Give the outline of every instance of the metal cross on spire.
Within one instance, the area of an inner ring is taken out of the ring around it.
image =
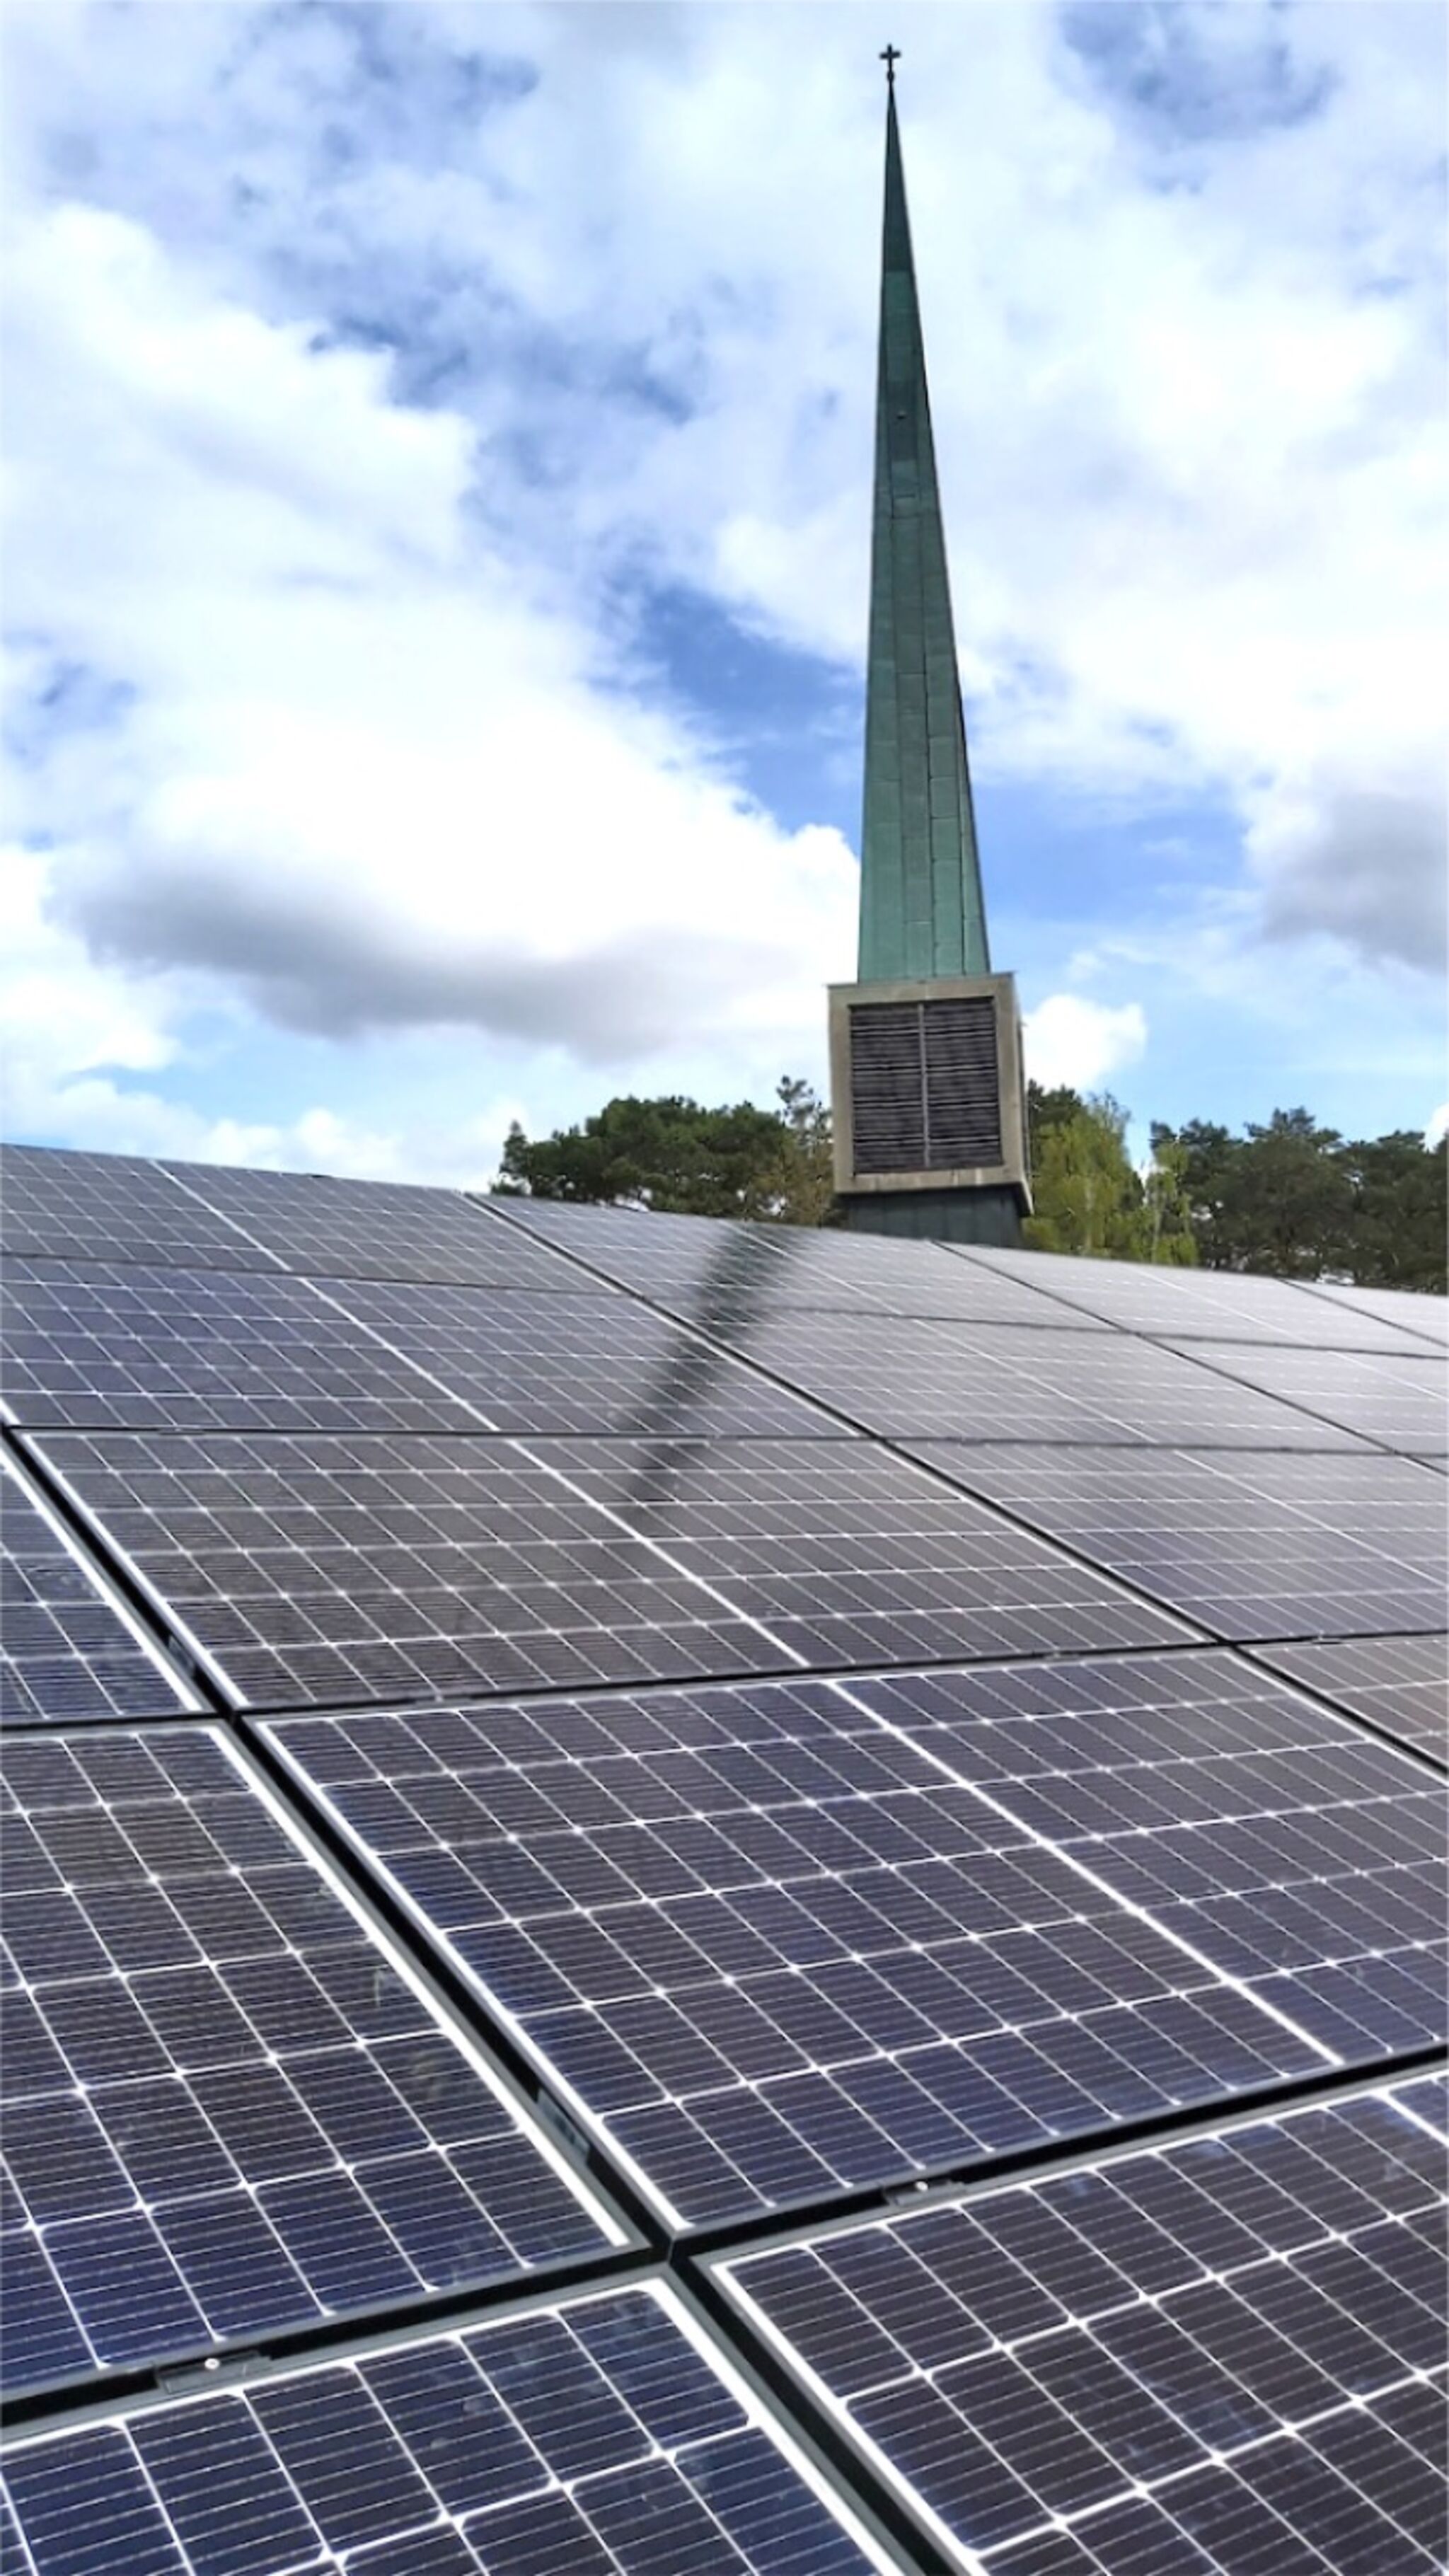
[[[900,50],[889,44],[882,51],[879,58],[885,63],[888,88],[894,89],[895,65],[900,58]]]

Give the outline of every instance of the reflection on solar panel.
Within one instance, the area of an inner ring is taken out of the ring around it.
[[[955,1740],[914,1745],[881,1720],[887,1705],[930,1727],[931,1684],[912,1682],[839,1693],[817,1685],[765,1686],[473,1712],[369,1714],[279,1726],[276,1740],[556,2079],[670,2214],[700,2223],[974,2159],[1238,2091],[1329,2062],[1331,2046],[1299,2025],[1292,1997],[1259,2001],[1231,1956],[1224,1971],[1207,1955],[1204,1928],[1164,1876],[1159,1913],[1136,1883],[1114,1894],[1095,1845],[1089,1854],[968,1785]],[[1017,1675],[987,1677],[986,1705],[1007,1705]]]
[[[706,1224],[686,1217],[644,1215],[626,1210],[511,1199],[502,1204],[509,1229],[574,1255],[577,1263],[659,1303],[693,1313],[698,1306],[758,1298],[768,1305],[795,1301],[791,1287],[793,1272],[780,1257],[774,1230],[722,1222]],[[576,1268],[575,1275],[583,1283],[589,1272]],[[854,1302],[844,1290],[839,1302]]]
[[[788,1666],[792,1654],[611,1520],[517,1446],[503,1441],[217,1435],[206,1437],[56,1434],[44,1449],[117,1548],[201,1649],[234,1704],[265,1705],[563,1686]]]
[[[190,1704],[158,1653],[58,1529],[48,1511],[0,1457],[0,1722],[24,1724],[159,1715]]]
[[[742,2258],[724,2271],[738,2299],[848,2422],[934,2535],[1008,2576],[1029,2568],[1193,2576],[1191,2571],[1439,2570],[1449,2501],[1443,2473],[1445,2157],[1389,2090],[1007,2189],[936,2203],[918,2213]]]
[[[1314,1282],[1309,1294],[1332,1302],[1341,1318],[1352,1315],[1362,1321],[1371,1318],[1404,1332],[1441,1344],[1449,1341],[1449,1302],[1442,1296]]]
[[[1432,2230],[1449,2141],[1443,2030],[1444,1653],[1449,1482],[1420,1415],[1443,1382],[1443,1301],[343,1182],[16,1150],[4,1165],[5,1910],[1,2236],[14,2517],[0,2500],[0,2555],[17,2576],[750,2576],[925,2565],[983,2576],[1407,2576],[1435,2563]]]
[[[1334,1449],[1357,1447],[1352,1433],[1294,1411],[1168,1350],[1107,1334],[1091,1345],[1091,1367],[1083,1367],[1081,1333],[994,1325],[976,1330],[956,1323],[882,1317],[790,1314],[719,1328],[733,1347],[883,1436],[898,1438],[962,1435],[977,1441]]]
[[[502,1294],[470,1289],[353,1282],[335,1287],[335,1295],[388,1342],[478,1409],[492,1428],[518,1434],[656,1434],[841,1437],[845,1427],[698,1338],[685,1334],[627,1296],[602,1291],[588,1297]]]
[[[264,1245],[287,1270],[322,1276],[452,1281],[529,1289],[586,1289],[590,1283],[577,1268],[560,1263],[461,1194],[447,1190],[264,1171],[250,1171],[178,1164],[160,1167],[178,1188],[231,1222],[244,1242]]]
[[[861,1681],[860,1702],[907,1730],[1014,1819],[1042,1835],[1200,1955],[1349,2063],[1434,2042],[1444,2031],[1446,1897],[1444,1796],[1417,1764],[1264,1677],[1236,1656],[1212,1653],[1183,1662],[1158,1658]]]
[[[1279,1457],[1222,1451],[1200,1456],[1152,1450],[1130,1456],[1098,1450],[932,1442],[913,1450],[928,1464],[1220,1636],[1244,1640],[1442,1630],[1445,1624],[1444,1566],[1449,1522],[1444,1486],[1416,1463],[1373,1454]]]
[[[268,2387],[209,2395],[21,2447],[9,2457],[5,2482],[36,2576],[77,2576],[76,2529],[89,2512],[109,2517],[110,2566],[181,2576],[275,2576],[283,2568],[343,2565],[363,2576],[655,2576],[692,2569],[727,2576],[863,2576],[886,2561],[666,2289],[536,2308],[517,2319],[368,2352],[354,2363],[277,2377]]]
[[[1100,1647],[1162,1642],[1185,1633],[1155,1612],[872,1444],[718,1443],[554,1443],[533,1445],[579,1492],[615,1514],[813,1667],[1056,1651],[1087,1642]]]
[[[960,1258],[1014,1281],[1025,1278],[1054,1299],[1126,1330],[1175,1341],[1181,1338],[1411,1352],[1415,1334],[1442,1334],[1444,1300],[1393,1292],[1343,1292],[1265,1277],[1039,1253],[1008,1252],[974,1246],[952,1248]]]
[[[29,1426],[265,1430],[465,1431],[479,1427],[476,1413],[382,1343],[310,1282],[274,1273],[158,1269],[145,1266],[9,1262],[0,1337],[6,1393],[15,1420]]]
[[[2,2238],[7,2387],[207,2348],[216,2342],[511,2273],[608,2243],[599,2214],[519,2123],[496,2084],[322,1874],[214,1731],[187,1727],[8,1742],[4,1751],[5,1937],[16,1980],[3,1997],[4,2160],[15,2203]]]
[[[789,1276],[788,1296],[776,1302],[871,1311],[894,1317],[959,1318],[980,1322],[1100,1329],[1092,1317],[1073,1316],[1046,1299],[1020,1270],[1012,1276],[962,1268],[944,1246],[843,1232],[783,1229],[772,1239]]]
[[[278,1266],[270,1252],[249,1242],[223,1217],[176,1187],[160,1166],[140,1159],[9,1146],[0,1147],[0,1228],[8,1257],[38,1256],[82,1261],[212,1265],[268,1270]]]
[[[965,1268],[939,1245],[793,1228],[768,1228],[544,1202],[504,1201],[509,1218],[545,1242],[555,1243],[612,1280],[701,1325],[801,1309],[911,1317],[957,1317],[983,1322],[1053,1325],[1100,1331],[1096,1318],[1074,1313],[1041,1296],[1025,1277]]]
[[[1256,1659],[1324,1694],[1344,1708],[1449,1765],[1449,1635],[1431,1635],[1332,1640],[1305,1644],[1270,1644],[1254,1648]]]
[[[1232,1344],[1213,1345],[1212,1365],[1234,1378],[1394,1450],[1410,1453],[1444,1453],[1449,1447],[1449,1366],[1427,1349],[1415,1357],[1356,1352],[1327,1352],[1317,1349],[1251,1349]]]

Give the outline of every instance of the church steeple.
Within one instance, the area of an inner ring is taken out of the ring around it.
[[[885,49],[888,83],[858,972],[862,981],[989,973],[990,967],[919,309],[894,90],[895,48]]]
[[[860,1230],[1003,1244],[1019,1243],[1021,1214],[1030,1209],[1024,1070],[1014,980],[990,968],[919,309],[895,101],[895,47],[884,50],[888,85],[858,982],[830,988],[830,1049],[837,1221]]]

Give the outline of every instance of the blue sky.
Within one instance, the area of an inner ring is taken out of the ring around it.
[[[882,118],[877,44],[901,45],[900,97],[995,963],[1017,970],[1040,1077],[1114,1089],[1138,1118],[1244,1120],[1301,1103],[1351,1133],[1428,1125],[1443,1098],[1444,25],[1420,0],[905,4],[877,28],[858,7],[575,6],[10,4],[4,19],[8,244],[7,844],[0,874],[8,1134],[44,1141],[474,1182],[490,1175],[510,1116],[539,1132],[629,1090],[768,1099],[782,1072],[824,1079],[824,982],[853,972]]]

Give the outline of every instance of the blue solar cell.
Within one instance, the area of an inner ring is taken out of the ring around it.
[[[98,2429],[23,2441],[5,2469],[33,2575],[269,2576],[342,2558],[351,2576],[559,2576],[592,2569],[600,2576],[679,2576],[682,2570],[743,2571],[743,2576],[863,2576],[872,2563],[848,2525],[774,2437],[764,2410],[740,2400],[692,2339],[670,2292],[633,2290],[554,2305],[135,2412]]]
[[[15,2042],[1,2065],[7,2166],[25,2223],[39,2235],[99,2363],[129,2363],[466,2282],[511,2275],[612,2241],[586,2200],[546,2163],[505,2098],[287,1834],[215,1734],[184,1728],[119,1744],[93,1734],[6,1745],[17,1875],[34,1883],[8,1903],[7,1932],[30,1991],[10,2000]],[[6,2368],[20,2382],[50,2375],[56,2321],[47,2302],[30,2348],[23,2311],[7,2337]],[[179,1939],[154,1937],[168,1917]]]
[[[65,1541],[46,1510],[5,1459],[0,1459],[0,1723],[30,1725],[163,1715],[195,1704]]]
[[[721,2276],[763,2322],[786,2362],[807,2364],[850,2424],[877,2449],[900,2496],[1004,2572],[1050,2565],[1058,2525],[1111,2576],[1143,2566],[1176,2576],[1170,2534],[1182,2536],[1182,2566],[1275,2567],[1269,2545],[1281,2524],[1285,2565],[1306,2548],[1322,2566],[1418,2570],[1439,2563],[1449,2503],[1441,2448],[1446,2271],[1420,2229],[1449,2205],[1443,2146],[1411,2118],[1406,2087],[1336,2101],[809,2237],[788,2249],[722,2257]],[[1375,2175],[1388,2171],[1390,2215],[1375,2204]]]

